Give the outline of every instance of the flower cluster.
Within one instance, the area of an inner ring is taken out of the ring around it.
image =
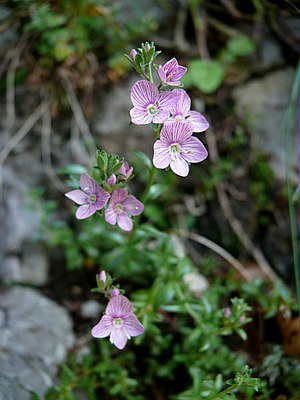
[[[75,214],[77,219],[84,219],[89,217],[99,211],[104,210],[105,221],[112,225],[117,225],[125,231],[131,231],[133,227],[133,223],[130,217],[140,215],[144,208],[143,204],[132,195],[128,193],[126,186],[127,182],[132,176],[133,172],[133,168],[129,166],[126,161],[119,162],[120,160],[114,155],[109,155],[103,151],[101,152],[97,151],[97,170],[100,174],[99,183],[89,175],[83,173],[80,178],[80,189],[72,190],[64,195],[79,205]]]
[[[115,345],[118,349],[122,349],[126,346],[127,340],[133,337],[141,335],[144,331],[144,327],[139,321],[134,313],[134,308],[131,302],[121,292],[118,288],[111,286],[112,278],[105,271],[101,271],[99,275],[96,278],[99,291],[101,292],[110,298],[104,314],[96,326],[93,327],[91,333],[94,338],[104,338],[109,336],[110,342]]]
[[[154,144],[154,150],[153,163],[156,168],[162,169],[170,167],[173,172],[180,176],[185,177],[189,172],[189,164],[203,161],[208,155],[207,150],[199,139],[193,136],[193,132],[203,132],[210,126],[204,116],[198,112],[191,109],[191,100],[185,90],[179,88],[181,84],[180,80],[187,71],[186,67],[180,66],[175,58],[159,66],[155,65],[157,72],[159,83],[155,85],[152,75],[152,65],[155,58],[159,53],[155,51],[154,44],[145,43],[137,50],[133,49],[128,57],[138,73],[146,79],[136,81],[131,90],[131,99],[133,107],[130,111],[131,122],[138,125],[152,124],[157,140]]]

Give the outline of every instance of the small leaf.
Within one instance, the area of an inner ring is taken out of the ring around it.
[[[229,52],[233,55],[237,57],[243,57],[248,56],[254,53],[256,49],[256,47],[255,42],[248,37],[246,36],[240,36],[238,37],[234,37],[228,40],[226,46]]]
[[[190,77],[192,84],[204,93],[209,94],[215,92],[223,82],[224,74],[224,69],[221,63],[217,61],[204,61],[197,59],[190,62],[189,67],[189,71]]]

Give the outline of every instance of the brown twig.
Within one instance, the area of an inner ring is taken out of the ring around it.
[[[63,193],[64,193],[69,189],[67,185],[61,180],[57,176],[53,168],[51,158],[51,117],[50,108],[49,104],[42,116],[42,157],[45,168],[46,175],[56,188]]]
[[[42,116],[46,110],[48,106],[48,102],[43,101],[36,109],[26,120],[14,135],[10,139],[5,145],[3,149],[1,150],[0,155],[0,201],[2,201],[2,196],[3,174],[3,165],[7,158],[10,153],[17,145],[27,134],[29,132]]]
[[[230,225],[232,229],[239,239],[245,248],[253,257],[256,261],[259,267],[269,279],[273,282],[279,279],[266,259],[263,253],[252,241],[240,222],[235,216],[231,207],[229,200],[222,184],[223,183],[216,183],[216,189],[218,198],[221,208],[226,219]],[[209,135],[207,135],[207,140],[210,157],[213,163],[217,163],[219,158],[215,134],[213,133],[211,129]]]
[[[220,256],[224,259],[237,270],[240,275],[248,282],[251,281],[252,277],[248,271],[243,265],[240,261],[239,261],[223,248],[214,242],[207,238],[198,234],[181,229],[179,231],[179,235],[184,238],[192,240],[208,248]]]
[[[74,118],[82,135],[87,149],[88,149],[91,160],[94,158],[97,148],[95,142],[83,113],[82,109],[78,101],[71,81],[67,78],[63,78],[62,81],[68,100],[74,116]]]

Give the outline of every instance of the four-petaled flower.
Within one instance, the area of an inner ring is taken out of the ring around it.
[[[172,91],[178,95],[178,100],[176,105],[171,111],[171,115],[168,120],[165,121],[165,125],[176,122],[186,122],[190,123],[193,127],[193,132],[202,132],[209,128],[209,124],[202,114],[196,111],[190,110],[191,106],[191,100],[185,90],[181,89],[175,89]]]
[[[120,228],[126,231],[131,231],[133,227],[131,216],[136,216],[142,213],[144,205],[132,195],[128,195],[127,189],[118,188],[113,191],[108,208],[105,211],[105,219],[109,224],[114,225],[117,223]]]
[[[163,169],[169,166],[173,172],[180,176],[184,177],[188,175],[189,171],[189,163],[197,163],[202,161],[206,158],[208,154],[206,149],[200,140],[192,135],[193,131],[193,127],[191,124],[184,122],[176,122],[170,125],[166,125],[161,129],[160,139],[154,143],[154,152],[153,163],[156,168]]]
[[[115,345],[119,349],[124,349],[128,339],[132,337],[141,335],[144,331],[144,327],[138,320],[134,313],[134,308],[131,302],[123,295],[117,295],[112,297],[107,306],[105,313],[97,325],[91,331],[93,337],[98,338],[104,338],[110,335],[110,342]]]
[[[87,218],[95,213],[105,207],[110,196],[103,188],[99,186],[95,180],[86,174],[82,173],[80,180],[80,186],[82,190],[73,190],[65,194],[66,198],[67,197],[79,205],[75,215],[79,219],[83,219]]]
[[[134,84],[131,90],[131,100],[134,107],[130,111],[131,120],[134,124],[143,125],[152,123],[164,123],[169,116],[170,110],[176,105],[177,99],[177,95],[170,91],[159,92],[158,88],[152,83],[146,80],[140,80]]]
[[[178,65],[176,58],[173,58],[167,62],[162,66],[160,65],[157,72],[161,80],[165,85],[174,86],[180,86],[181,84],[180,80],[186,72],[188,68]]]

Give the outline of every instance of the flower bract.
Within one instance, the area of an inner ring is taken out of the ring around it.
[[[158,69],[158,73],[159,77],[163,83],[163,84],[173,86],[180,86],[181,84],[180,80],[186,72],[188,68],[178,65],[176,58],[173,58],[167,62],[162,66],[160,65]]]
[[[134,313],[134,309],[132,304],[124,295],[117,295],[112,297],[108,304],[104,314],[97,325],[92,330],[92,336],[96,338],[104,338],[110,335],[110,342],[115,345],[118,349],[122,349],[126,346],[127,340],[133,337],[141,335],[144,331],[144,327],[138,320]]]
[[[136,216],[142,213],[144,205],[132,195],[128,195],[127,190],[120,188],[114,190],[111,196],[110,202],[108,207],[105,212],[105,219],[109,224],[114,225],[117,223],[120,228],[126,231],[131,231],[133,227],[133,223],[130,216]]]
[[[134,107],[130,111],[131,120],[134,124],[143,125],[152,123],[164,123],[169,116],[170,110],[174,107],[177,101],[177,95],[169,91],[159,92],[158,88],[152,83],[146,80],[140,80],[134,84],[131,90],[131,100]]]
[[[81,189],[73,190],[64,195],[79,205],[80,205],[76,211],[75,217],[79,219],[83,219],[87,218],[95,213],[105,207],[110,196],[104,189],[100,187],[94,179],[84,173],[80,178],[80,185]]]
[[[162,129],[160,135],[160,139],[154,143],[154,150],[153,163],[156,168],[163,169],[169,166],[173,172],[180,176],[184,177],[188,175],[189,171],[189,163],[197,163],[203,161],[208,156],[208,152],[200,140],[192,135],[193,131],[193,127],[191,124],[184,122],[176,122],[169,125],[165,125]]]

